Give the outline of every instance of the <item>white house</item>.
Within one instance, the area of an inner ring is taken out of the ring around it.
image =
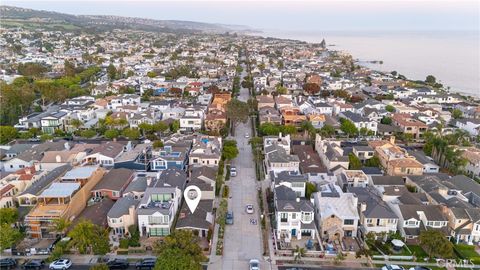
[[[304,236],[315,237],[316,229],[314,221],[314,208],[312,203],[308,200],[298,197],[293,190],[281,184],[279,187],[275,188],[274,193],[275,215],[276,222],[275,235],[277,239],[280,239],[286,242],[290,242],[292,238],[300,239]]]

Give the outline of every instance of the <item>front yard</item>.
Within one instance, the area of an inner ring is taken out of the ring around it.
[[[478,254],[475,250],[475,246],[462,244],[459,244],[454,246],[455,251],[458,255],[460,257],[463,259],[472,260],[472,263],[478,265],[476,264],[480,264],[480,254]]]

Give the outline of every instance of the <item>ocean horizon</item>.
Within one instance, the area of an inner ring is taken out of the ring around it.
[[[263,32],[254,34],[261,36],[299,40],[308,42],[317,43],[325,39],[329,49],[334,50],[346,51],[352,55],[354,59],[358,59],[363,65],[375,70],[386,72],[396,71],[412,80],[425,80],[426,76],[431,75],[435,76],[439,82],[449,87],[451,92],[480,97],[480,36],[478,31],[292,31],[264,30]],[[374,60],[383,62],[383,64],[367,63]]]

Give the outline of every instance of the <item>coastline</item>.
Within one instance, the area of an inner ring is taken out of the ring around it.
[[[281,31],[268,30],[249,34],[255,36],[295,40],[312,43],[318,43],[324,38],[331,50],[347,52],[363,66],[379,72],[390,72],[394,70],[413,81],[424,80],[427,75],[433,75],[452,93],[480,98],[480,54],[477,45],[479,34],[473,31],[448,31],[430,32],[430,36],[422,32],[401,31],[395,32],[362,32],[340,31],[307,32],[303,31]],[[371,61],[382,61],[382,64],[368,63]],[[444,45],[438,45],[441,40]],[[460,50],[463,45],[464,49]]]

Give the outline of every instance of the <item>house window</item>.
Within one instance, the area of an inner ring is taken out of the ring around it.
[[[371,219],[367,219],[366,222],[368,224],[372,224],[373,222],[373,220]]]
[[[302,220],[305,222],[310,222],[312,220],[312,216],[310,212],[302,212]]]
[[[292,213],[291,215],[292,219],[296,219],[296,213]]]
[[[280,221],[283,222],[288,222],[288,214],[286,213],[280,213]]]
[[[150,228],[150,236],[165,236],[169,234],[169,229],[167,228]]]
[[[354,224],[354,220],[352,219],[345,219],[344,221],[344,225],[353,225]]]
[[[169,217],[167,216],[148,216],[149,224],[168,224],[169,220]]]
[[[119,197],[120,195],[118,191],[115,191],[111,194],[113,194],[113,197]]]

